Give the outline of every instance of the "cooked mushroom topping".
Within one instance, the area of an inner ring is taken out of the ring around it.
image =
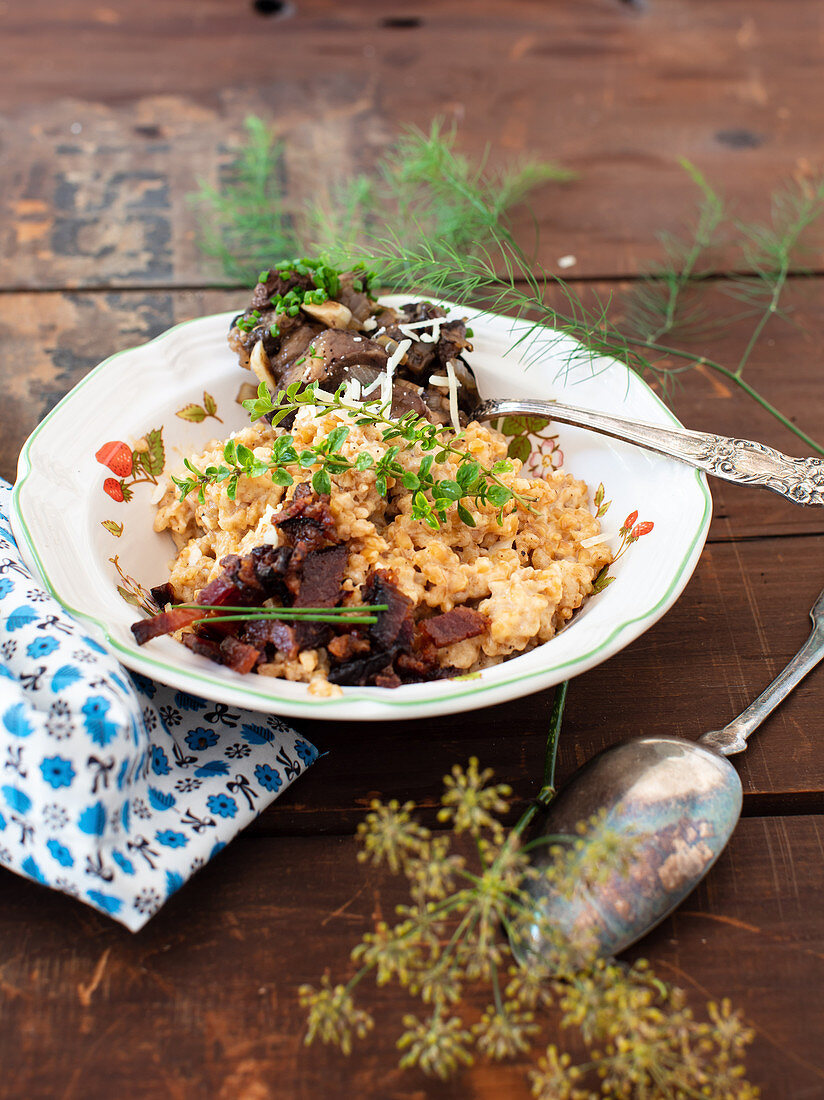
[[[448,320],[445,310],[427,301],[407,303],[398,309],[379,305],[370,295],[359,272],[338,273],[318,262],[303,260],[280,265],[257,284],[248,310],[234,319],[228,339],[242,366],[250,369],[274,392],[295,383],[317,382],[328,391],[355,379],[365,400],[384,397],[392,387],[392,415],[400,417],[411,411],[435,423],[465,425],[468,411],[478,402],[473,373],[461,357],[463,352],[471,349],[463,320]],[[451,376],[450,387],[436,381]],[[388,376],[380,386],[380,375]],[[283,424],[289,428],[291,416]]]

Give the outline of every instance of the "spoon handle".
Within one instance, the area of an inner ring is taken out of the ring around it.
[[[727,756],[746,750],[748,738],[777,706],[824,657],[824,591],[821,592],[810,613],[813,624],[812,632],[799,651],[763,692],[738,716],[722,729],[708,732],[699,739],[702,744],[722,755]]]
[[[739,484],[764,487],[795,503],[803,505],[824,505],[824,461],[820,458],[794,458],[758,442],[721,436],[684,429],[674,429],[556,403],[525,398],[514,400],[492,400],[483,403],[474,410],[474,419],[485,420],[508,416],[535,416],[590,429],[632,443],[673,458],[720,478]]]

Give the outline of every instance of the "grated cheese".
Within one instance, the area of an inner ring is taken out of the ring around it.
[[[457,391],[458,383],[453,364],[453,360],[448,360],[446,366],[449,390],[449,402],[450,416],[455,432],[461,432],[460,424],[458,412],[458,404]]]
[[[425,343],[434,343],[440,338],[440,327],[443,319],[432,319],[420,322],[399,324],[398,329],[404,335]],[[422,332],[418,334],[415,330],[425,328],[432,328],[431,333],[427,332]]]
[[[609,542],[610,536],[601,533],[589,537],[580,541],[580,548],[586,548],[603,543],[604,544]]]
[[[388,361],[386,369],[390,377],[394,374],[394,370],[406,354],[412,343],[412,339],[407,339],[397,344]]]
[[[386,369],[381,381],[381,402],[384,404],[391,403],[392,399],[392,391],[393,377],[395,369],[405,355],[412,343],[412,339],[407,339],[398,343],[387,362]]]
[[[402,330],[406,328],[411,330],[415,330],[433,325],[440,325],[444,318],[433,318],[415,322],[405,322],[397,326]]]
[[[150,497],[150,504],[157,504],[165,494],[169,487],[169,483],[165,477],[161,476],[158,480],[158,482]]]
[[[381,383],[382,379],[384,376],[383,371],[366,387],[362,390],[362,396],[365,397],[371,394]]]
[[[343,394],[343,400],[351,402],[358,402],[361,398],[361,383],[359,379],[355,378],[350,378],[346,384]]]

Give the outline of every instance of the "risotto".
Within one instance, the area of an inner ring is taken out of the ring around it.
[[[498,524],[498,511],[492,504],[469,506],[476,526],[466,525],[453,510],[437,532],[410,516],[413,491],[391,485],[388,500],[377,493],[375,469],[351,470],[333,477],[328,506],[347,556],[343,585],[344,602],[358,603],[356,595],[374,569],[388,571],[400,592],[409,599],[414,622],[461,607],[474,609],[488,620],[484,633],[437,647],[438,667],[463,673],[476,671],[547,641],[564,626],[591,591],[594,579],[612,557],[605,543],[590,544],[601,528],[590,508],[587,485],[558,469],[541,478],[526,476],[518,460],[511,460],[512,470],[501,477],[532,504],[528,510],[513,501]],[[282,536],[272,519],[294,497],[295,486],[285,489],[265,475],[239,481],[235,500],[229,498],[225,484],[206,485],[202,504],[193,493],[181,502],[171,486],[159,503],[154,529],[171,532],[179,549],[168,580],[176,600],[190,602],[221,573],[221,561],[228,555],[244,556],[262,545],[277,546]],[[257,673],[308,682],[313,691],[329,692],[328,677],[336,658],[324,647],[303,649],[295,657],[279,650],[257,666]],[[464,445],[487,467],[506,456],[507,439],[495,430],[473,422],[465,431]],[[302,448],[315,444],[346,417],[332,413],[316,418],[312,407],[300,409],[291,434]],[[366,449],[377,460],[388,448],[377,428],[352,426],[342,452],[353,460]],[[279,431],[262,422],[239,432],[234,438],[264,458]],[[190,457],[197,468],[220,463],[224,443],[215,441],[204,453]],[[416,449],[399,452],[400,462],[413,471],[424,456]],[[455,456],[433,469],[442,477],[454,477]]]
[[[591,507],[587,485],[559,469],[532,477],[517,458],[507,458],[507,439],[495,429],[469,420],[479,395],[469,360],[472,330],[429,301],[388,308],[372,296],[365,272],[336,272],[319,261],[303,260],[263,273],[247,311],[233,320],[228,339],[242,366],[255,372],[260,384],[250,426],[188,458],[159,501],[154,529],[171,533],[178,548],[167,583],[152,591],[163,612],[132,627],[139,644],[169,632],[194,651],[239,671],[306,682],[313,693],[331,694],[348,685],[391,686],[476,672],[550,640],[582,604],[611,555]]]

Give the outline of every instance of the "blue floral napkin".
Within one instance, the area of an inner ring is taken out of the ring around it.
[[[279,719],[204,700],[127,672],[48,594],[22,561],[9,524],[10,486],[0,480],[0,865],[78,898],[137,931],[188,878],[222,848],[315,760],[318,750]]]

